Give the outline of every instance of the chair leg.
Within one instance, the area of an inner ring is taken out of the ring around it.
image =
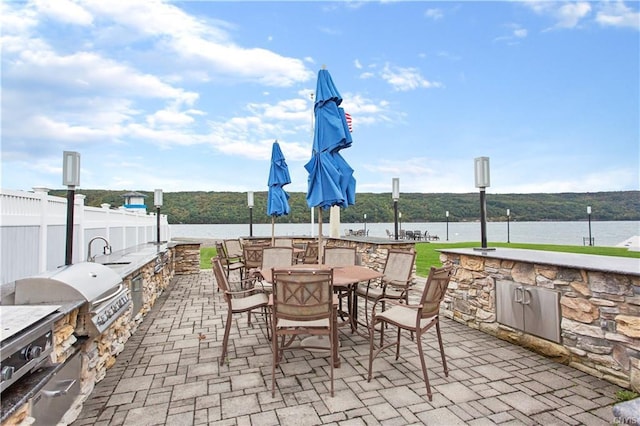
[[[397,334],[396,347],[396,353],[395,360],[397,361],[399,358],[400,348],[401,330],[398,326]]]
[[[230,308],[229,308],[228,312],[227,319],[225,326],[225,330],[223,340],[222,352],[220,358],[220,365],[224,365],[226,358],[229,337],[232,320],[232,312]]]
[[[272,349],[273,353],[272,368],[272,398],[275,397],[275,372],[276,366],[278,362],[278,347],[276,329],[275,323],[275,319],[276,318],[272,317]]]
[[[372,367],[374,356],[374,343],[375,335],[374,331],[375,323],[373,318],[372,317],[371,327],[368,327],[369,335],[369,353],[368,376],[368,382],[370,382],[372,378]]]
[[[422,343],[422,337],[420,333],[417,333],[416,342],[418,347],[418,351],[421,363],[422,370],[427,392],[427,394],[429,401],[432,401],[432,394],[429,381],[426,363],[423,352]]]
[[[448,369],[445,356],[443,344],[441,336],[441,334],[439,322],[439,318],[436,318],[436,324],[435,322],[436,328],[436,329],[439,345],[444,372],[446,377],[448,377]]]

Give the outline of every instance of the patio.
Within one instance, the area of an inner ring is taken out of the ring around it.
[[[236,425],[309,425],[330,424],[353,425],[376,424],[396,425],[413,424],[446,425],[462,424],[479,425],[502,424],[608,425],[613,423],[612,405],[619,387],[448,319],[441,318],[443,338],[450,374],[445,378],[440,363],[434,329],[424,341],[433,395],[433,402],[428,401],[415,345],[409,344],[402,347],[400,358],[396,363],[392,349],[380,356],[374,365],[374,379],[367,383],[368,340],[343,328],[340,334],[342,366],[335,370],[335,398],[329,396],[327,362],[321,355],[302,350],[288,353],[277,374],[276,398],[271,397],[270,377],[272,357],[263,319],[257,315],[248,327],[246,315],[235,316],[229,344],[228,364],[218,366],[226,315],[226,305],[215,285],[211,271],[202,271],[197,275],[179,275],[159,299],[106,376],[95,388],[73,425],[200,425],[213,424]]]

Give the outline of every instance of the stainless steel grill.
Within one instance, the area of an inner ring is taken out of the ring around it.
[[[49,304],[62,304],[81,301],[85,303],[81,306],[76,329],[76,334],[94,336],[102,333],[120,316],[124,313],[131,303],[128,290],[124,285],[120,276],[108,267],[97,263],[85,262],[62,267],[54,271],[16,281],[15,292],[15,304],[20,305]]]
[[[0,392],[4,390],[22,377],[47,362],[53,349],[53,322],[60,315],[55,313],[60,306],[41,305],[39,306],[0,306],[0,313],[0,336],[1,340],[0,347],[1,358],[0,363]]]

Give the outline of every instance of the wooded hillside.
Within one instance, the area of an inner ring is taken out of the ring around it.
[[[640,191],[625,191],[619,192],[573,193],[507,194],[487,194],[487,211],[488,221],[506,221],[506,209],[510,209],[512,221],[571,221],[587,219],[587,206],[592,206],[592,220],[607,221],[640,220]],[[167,214],[170,223],[200,224],[219,224],[248,223],[247,193],[229,192],[164,192],[162,213]],[[449,222],[479,220],[480,210],[479,193],[433,193],[401,193],[398,205],[402,215],[402,222],[430,222],[445,221],[445,211],[450,211]],[[341,211],[341,222],[346,223],[363,222],[363,214],[367,213],[367,222],[393,222],[393,203],[390,193],[357,193],[356,204]],[[123,204],[123,194],[131,190],[114,191],[79,189],[75,192],[86,195],[85,205],[98,207],[104,202],[116,208]],[[305,193],[290,193],[291,214],[277,219],[278,223],[306,223],[309,219],[309,209],[306,204]],[[267,192],[254,192],[255,204],[253,212],[253,223],[270,223],[271,219],[266,213]],[[146,196],[147,211],[154,211],[153,192],[138,190]],[[50,195],[66,196],[66,190],[53,190]]]

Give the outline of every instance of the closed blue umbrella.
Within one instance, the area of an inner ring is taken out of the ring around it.
[[[327,209],[333,206],[345,207],[355,204],[355,179],[353,175],[353,170],[341,155],[339,151],[352,145],[352,141],[344,111],[340,106],[342,98],[334,84],[330,74],[326,69],[321,69],[318,74],[314,108],[315,124],[312,157],[305,167],[309,174],[308,181],[307,203],[310,208],[319,207],[318,215],[320,247],[322,246],[322,209]]]
[[[268,182],[269,187],[267,201],[267,214],[272,217],[272,245],[275,236],[274,231],[275,217],[290,214],[290,207],[288,202],[289,198],[289,194],[285,191],[283,187],[291,182],[287,164],[283,154],[277,141],[274,141],[272,148],[271,164]]]

